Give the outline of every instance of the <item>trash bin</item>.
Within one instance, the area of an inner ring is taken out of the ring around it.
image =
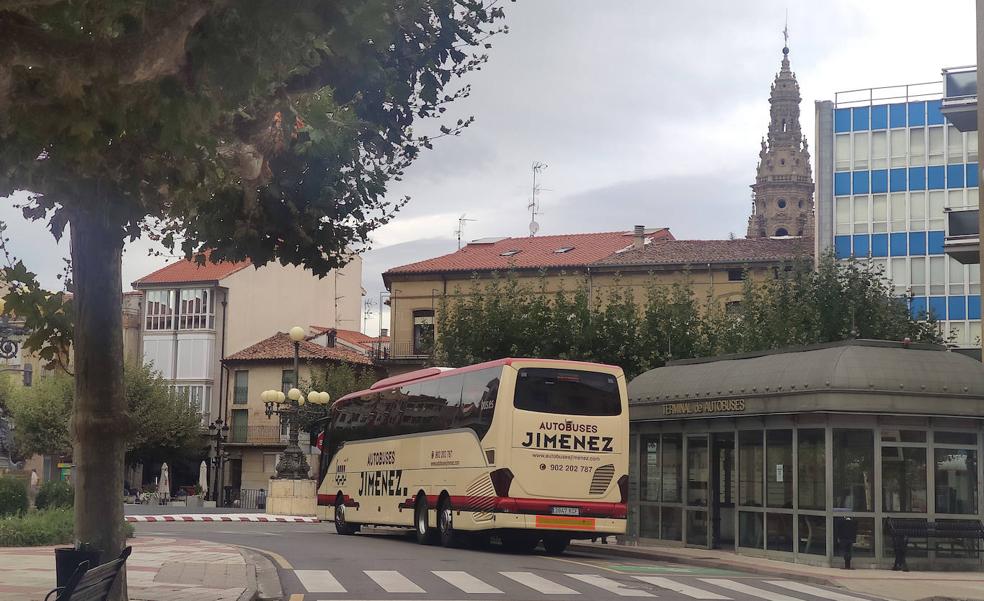
[[[61,587],[65,586],[72,575],[80,564],[85,561],[89,561],[89,568],[96,567],[99,563],[101,553],[97,550],[87,549],[77,549],[74,547],[61,547],[55,549],[56,586]]]

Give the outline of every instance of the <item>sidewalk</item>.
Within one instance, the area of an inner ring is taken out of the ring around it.
[[[851,591],[902,601],[984,601],[984,571],[968,572],[928,572],[924,571],[894,572],[890,570],[861,569],[845,570],[840,568],[818,567],[740,555],[725,551],[676,547],[646,546],[632,546],[574,541],[569,548],[571,552],[585,551],[609,555],[747,572],[762,575],[796,579],[814,583],[841,587]]]
[[[127,578],[130,601],[249,601],[256,595],[257,567],[254,559],[247,560],[236,548],[212,542],[161,537],[140,536],[129,541],[134,550],[127,562]],[[56,583],[53,547],[31,547],[27,548],[0,548],[0,601],[41,601]]]

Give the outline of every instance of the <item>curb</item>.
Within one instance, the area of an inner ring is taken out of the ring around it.
[[[252,594],[247,597],[245,591],[238,601],[279,601],[283,599],[283,591],[277,569],[272,559],[261,551],[237,547],[237,548],[248,564],[254,567],[253,581],[254,585],[251,590],[246,590]]]
[[[170,514],[168,515],[135,515],[125,516],[126,522],[133,523],[180,522],[253,522],[276,523],[321,523],[317,517],[299,516],[277,516],[265,514]]]
[[[602,547],[572,541],[568,550],[580,552],[666,562],[703,567],[745,572],[773,577],[794,578],[808,583],[841,588],[845,588],[834,579],[820,576],[808,575],[765,566],[743,565],[737,566],[727,561],[708,558],[697,558],[681,556],[673,553],[671,549],[664,550],[651,547],[643,548],[618,545],[609,545]]]

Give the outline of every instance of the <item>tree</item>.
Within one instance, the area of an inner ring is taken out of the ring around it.
[[[855,338],[869,338],[938,343],[944,342],[936,322],[931,316],[912,316],[907,297],[897,297],[881,271],[865,261],[839,261],[828,255],[821,258],[815,271],[810,261],[776,269],[776,278],[757,281],[745,278],[740,304],[724,307],[710,289],[706,298],[698,300],[688,277],[669,286],[649,281],[644,304],[637,302],[631,289],[620,279],[604,290],[595,286],[593,298],[589,298],[589,284],[579,281],[573,291],[562,288],[552,295],[548,293],[545,279],[523,281],[513,272],[483,280],[474,277],[466,294],[456,293],[441,299],[438,335],[438,360],[454,367],[509,356],[543,357],[603,362],[622,366],[630,377],[673,360],[743,352],[751,352]]]
[[[105,561],[123,548],[122,504],[116,500],[123,483],[124,437],[130,427],[123,390],[121,323],[121,255],[124,242],[145,234],[201,262],[249,259],[257,267],[272,261],[305,266],[320,276],[345,263],[351,251],[366,246],[370,232],[388,221],[403,201],[386,201],[386,187],[433,139],[413,133],[416,120],[441,115],[447,104],[467,94],[469,89],[448,90],[452,79],[481,67],[488,38],[503,10],[478,0],[308,0],[231,2],[227,0],[0,0],[0,198],[22,189],[32,193],[22,210],[26,219],[45,220],[56,239],[70,226],[74,314],[73,342],[76,389],[72,433],[77,470],[76,539],[101,550]],[[442,135],[457,134],[471,119],[440,127]]]
[[[148,366],[131,364],[126,366],[124,377],[125,399],[133,428],[126,437],[126,463],[149,463],[196,455],[203,445],[198,414],[184,399],[176,396],[166,380]],[[54,375],[41,379],[35,387],[17,389],[11,404],[17,435],[14,441],[20,453],[27,455],[38,454],[71,455],[73,451],[69,429],[75,390],[73,377],[57,371]]]
[[[74,383],[71,377],[63,373],[57,373],[49,377],[41,378],[34,386],[17,389],[12,396],[10,405],[15,431],[14,444],[19,454],[26,456],[37,454],[66,455],[71,454],[72,448],[68,427],[74,394]]]

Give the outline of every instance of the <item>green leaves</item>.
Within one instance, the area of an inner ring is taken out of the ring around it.
[[[914,320],[905,298],[894,297],[892,288],[881,272],[863,261],[836,261],[832,256],[824,256],[814,271],[812,261],[791,265],[746,278],[738,305],[733,297],[718,298],[711,289],[705,298],[698,298],[686,273],[669,285],[651,276],[647,284],[616,277],[612,282],[588,282],[579,278],[570,278],[541,275],[540,279],[521,278],[514,272],[482,279],[475,275],[469,287],[441,298],[437,332],[439,364],[459,366],[510,356],[561,358],[619,364],[630,377],[672,360],[764,350],[858,338],[865,338],[940,343],[944,340],[934,319]]]

